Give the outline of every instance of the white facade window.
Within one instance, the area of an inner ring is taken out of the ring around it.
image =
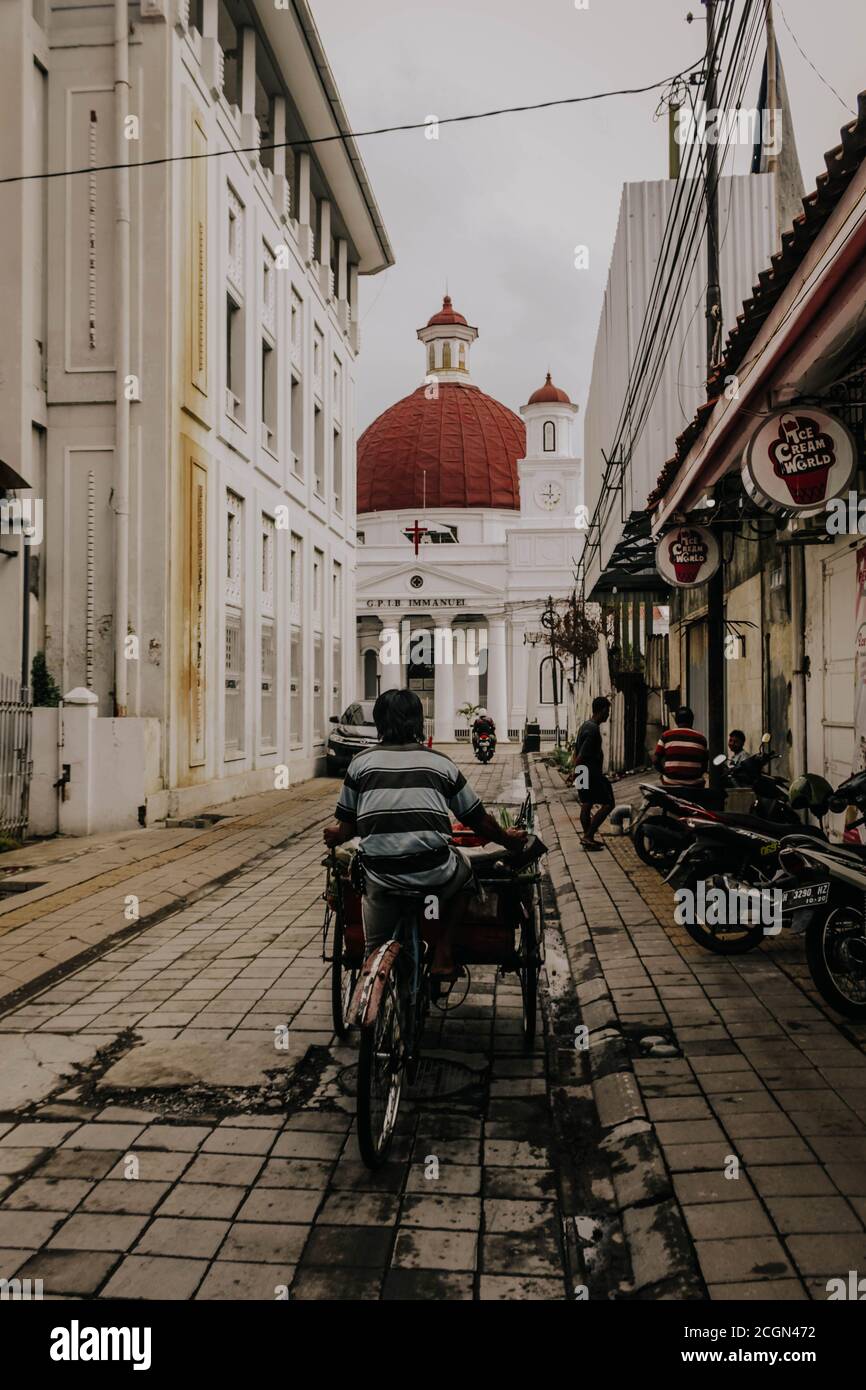
[[[245,337],[244,286],[244,210],[243,205],[231,185],[227,185],[226,280],[225,355],[226,411],[237,423],[243,423],[245,391]]]
[[[313,615],[314,625],[320,629],[322,622],[322,577],[324,556],[322,551],[315,548],[313,562]]]
[[[243,753],[244,729],[244,650],[243,627],[243,528],[244,522],[243,499],[231,490],[226,491],[225,597],[224,654],[225,663],[224,686],[224,751],[227,758]]]
[[[317,495],[321,498],[325,498],[325,459],[324,436],[324,413],[321,407],[317,405],[314,408],[314,485]]]
[[[292,622],[300,623],[301,619],[303,588],[303,575],[302,570],[303,548],[302,537],[292,533],[290,545],[290,608]]]
[[[332,608],[333,630],[339,633],[342,629],[342,565],[334,560],[332,576]]]
[[[342,514],[343,510],[343,469],[342,446],[342,436],[339,429],[334,429],[333,434],[333,493],[334,507],[337,513]]]
[[[275,539],[276,533],[274,520],[263,513],[261,531],[261,589],[260,596],[262,613],[272,616],[274,612],[274,594],[275,590],[274,577]]]
[[[314,330],[313,353],[313,372],[314,380],[321,388],[322,376],[322,370],[324,346],[324,337],[321,329],[316,326]]]
[[[276,633],[275,624],[272,618],[263,618],[261,630],[260,721],[260,735],[261,751],[272,752],[276,750],[277,732],[277,684]]]
[[[243,499],[231,490],[227,490],[226,497],[226,564],[225,568],[226,584],[225,597],[228,604],[242,604],[243,530]]]
[[[321,633],[316,633],[313,640],[314,654],[313,689],[313,744],[321,744],[324,738],[325,716],[324,659],[324,640]]]
[[[226,758],[242,754],[244,740],[243,619],[241,611],[227,609],[225,617],[225,691],[224,714],[224,748]]]
[[[302,351],[303,343],[303,300],[293,288],[291,298],[290,322],[292,354],[294,358],[299,359]]]
[[[543,450],[547,452],[555,451],[556,447],[556,430],[554,421],[545,421],[543,428]]]
[[[331,699],[331,713],[339,717],[342,713],[342,651],[341,640],[339,636],[334,636],[332,643],[332,676]]]
[[[304,475],[304,436],[303,391],[301,378],[293,373],[291,377],[290,394],[290,415],[292,466],[293,472],[302,479]]]
[[[332,395],[334,412],[338,419],[341,415],[342,391],[342,364],[339,359],[335,356],[333,362],[332,385]]]
[[[301,536],[293,533],[290,539],[289,591],[290,609],[290,697],[289,702],[290,742],[292,747],[300,747],[303,743],[304,708],[304,664],[303,637],[301,628],[303,585],[303,542]]]

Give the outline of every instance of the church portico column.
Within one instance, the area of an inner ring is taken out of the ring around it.
[[[379,662],[380,668],[380,692],[392,689],[401,689],[404,684],[404,676],[401,647],[402,634],[400,618],[401,614],[384,622],[380,634]]]
[[[433,618],[435,627],[433,656],[434,668],[434,743],[454,742],[456,720],[454,690],[454,644],[450,613],[435,612]]]
[[[508,695],[506,629],[506,619],[504,615],[490,615],[488,619],[488,641],[487,708],[496,725],[498,742],[506,742],[508,738]]]

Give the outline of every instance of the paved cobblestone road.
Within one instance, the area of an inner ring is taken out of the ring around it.
[[[73,1092],[63,1084],[23,1118],[6,1111],[0,1124],[0,1273],[43,1279],[46,1293],[82,1297],[273,1298],[288,1289],[291,1298],[565,1298],[567,1291],[556,1177],[550,1155],[544,1043],[527,1056],[522,1045],[520,991],[514,976],[498,980],[494,969],[473,971],[471,994],[458,1013],[435,1018],[428,1043],[463,1087],[453,1100],[405,1106],[391,1164],[379,1175],[360,1164],[353,1129],[351,1074],[355,1047],[335,1045],[330,1022],[329,977],[321,956],[322,817],[331,809],[316,786],[315,823],[292,845],[44,991],[0,1021],[6,1045],[23,1041],[38,1054],[41,1040],[65,1035],[90,1053],[103,1046],[115,1060],[136,1042],[166,1044],[218,1060],[236,1044],[256,1044],[274,1058],[274,1029],[289,1024],[291,1060],[304,1058],[289,1113],[221,1113],[234,1097],[223,1088],[198,1087],[118,1097],[104,1087],[105,1057],[87,1068]],[[521,759],[505,755],[469,776],[488,803],[516,804],[526,792]]]
[[[866,1030],[844,1026],[811,990],[799,943],[779,937],[745,958],[707,956],[672,922],[670,893],[614,832],[604,853],[588,857],[578,846],[575,799],[537,758],[529,767],[549,856],[543,1034],[530,1055],[523,1051],[518,984],[487,969],[474,972],[467,1004],[434,1024],[428,1043],[454,1093],[418,1099],[404,1108],[393,1163],[374,1176],[359,1161],[352,1125],[353,1045],[339,1046],[331,1032],[327,968],[321,959],[321,831],[337,788],[313,782],[277,804],[276,820],[261,806],[196,851],[185,833],[163,845],[179,857],[153,862],[142,847],[125,875],[114,844],[98,880],[92,957],[43,989],[33,917],[9,922],[7,963],[38,985],[32,997],[0,1017],[0,1277],[42,1277],[45,1295],[58,1297],[370,1299],[763,1298],[826,1298],[826,1280],[866,1266]],[[158,874],[167,914],[117,944],[105,939],[135,875]],[[527,764],[504,750],[482,770],[463,748],[456,754],[489,804],[518,804],[525,792]],[[171,896],[247,859],[260,848],[264,853],[232,879],[175,912]],[[86,901],[70,900],[83,935],[65,921],[55,894],[49,940],[87,940]],[[648,1059],[641,1041],[649,1034],[666,1038],[668,1054]],[[289,1026],[289,1061],[274,1051],[274,1029]],[[291,1078],[287,1097],[265,1072],[275,1065]]]

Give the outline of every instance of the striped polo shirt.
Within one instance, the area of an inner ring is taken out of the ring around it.
[[[349,765],[336,809],[337,819],[356,823],[365,870],[372,880],[387,888],[416,890],[440,886],[449,881],[457,866],[456,854],[450,844],[451,824],[449,812],[461,820],[484,807],[456,765],[442,753],[419,744],[381,745],[356,755]]]
[[[661,785],[672,787],[703,786],[704,774],[708,766],[708,748],[705,736],[693,728],[676,726],[663,732],[656,746],[655,758],[661,761]]]

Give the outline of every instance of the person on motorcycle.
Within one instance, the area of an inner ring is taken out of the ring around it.
[[[472,728],[472,740],[473,748],[477,747],[477,741],[480,734],[488,734],[494,737],[496,732],[495,723],[485,708],[480,708],[477,712]]]
[[[525,830],[502,827],[491,817],[457,766],[441,752],[425,745],[423,706],[415,693],[406,689],[383,691],[373,706],[373,719],[380,737],[377,746],[356,755],[350,763],[336,807],[336,822],[324,828],[324,840],[329,849],[360,835],[359,852],[366,881],[362,905],[367,957],[390,938],[406,908],[406,894],[420,895],[435,906],[441,928],[430,973],[439,978],[456,978],[451,937],[463,910],[471,869],[468,857],[452,845],[450,812],[485,842],[492,841],[516,853],[527,839]]]
[[[736,768],[750,756],[745,748],[746,738],[744,731],[737,729],[731,729],[728,738],[728,747],[729,753],[727,764],[729,769]]]
[[[593,700],[591,717],[581,725],[573,744],[572,771],[568,779],[571,784],[578,780],[578,769],[583,774],[579,781],[578,798],[581,804],[580,818],[582,829],[581,844],[585,850],[600,850],[605,847],[595,838],[600,827],[615,806],[615,799],[611,783],[603,774],[604,753],[600,727],[609,718],[611,706],[607,697],[599,696]]]
[[[694,712],[687,706],[680,706],[675,713],[675,724],[663,732],[657,743],[652,762],[661,775],[661,783],[665,787],[705,788],[704,778],[709,764],[708,747],[706,737],[694,728]]]

